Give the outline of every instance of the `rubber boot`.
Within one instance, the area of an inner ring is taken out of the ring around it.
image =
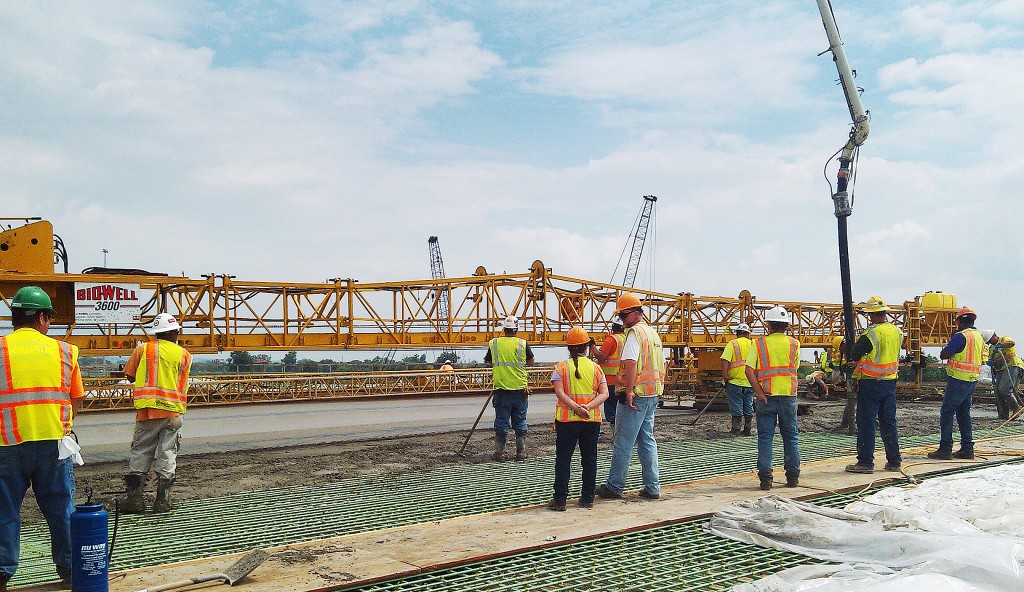
[[[1008,395],[1008,399],[1004,402],[1007,407],[1007,418],[1011,417],[1019,411],[1020,406],[1014,394],[1011,391]]]
[[[751,429],[752,427],[752,422],[753,416],[747,415],[743,417],[743,426],[742,435],[746,436],[750,436],[752,433]]]
[[[158,477],[156,498],[153,505],[152,511],[155,513],[161,513],[170,512],[172,508],[170,494],[175,479],[173,476],[170,478]]]
[[[501,434],[495,433],[495,449],[491,457],[491,459],[498,462],[502,461],[507,438],[507,434]]]
[[[526,435],[516,435],[516,454],[515,459],[518,461],[523,461],[527,459],[526,439]]]
[[[997,411],[997,415],[998,419],[1008,419],[1009,414],[1006,402],[1003,399],[1001,395],[998,392],[995,397],[995,403]]]
[[[146,510],[146,506],[144,492],[147,476],[140,473],[128,473],[124,478],[127,497],[119,506],[119,512],[126,514],[143,514]]]
[[[742,417],[740,416],[732,416],[731,428],[730,433],[732,435],[740,435],[740,429]]]

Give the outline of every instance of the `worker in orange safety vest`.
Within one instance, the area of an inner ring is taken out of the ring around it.
[[[604,418],[610,425],[614,426],[615,420],[615,411],[618,400],[616,392],[617,377],[622,350],[625,340],[624,326],[620,319],[616,318],[611,322],[611,333],[606,336],[601,347],[594,352],[594,356],[599,363],[606,377],[609,395],[604,404]]]
[[[127,498],[121,510],[126,513],[145,513],[145,486],[151,468],[157,474],[156,498],[152,510],[156,513],[171,511],[170,491],[175,481],[176,457],[180,447],[180,430],[183,424],[182,416],[186,411],[189,373],[192,362],[191,354],[176,343],[181,326],[173,316],[167,313],[160,313],[154,318],[151,328],[155,338],[136,347],[124,368],[125,376],[135,384],[133,395],[136,419],[129,463],[129,472],[125,477]]]
[[[39,286],[26,286],[17,291],[10,302],[12,333],[0,338],[0,590],[6,592],[8,580],[13,576],[18,566],[21,522],[20,509],[28,488],[32,488],[39,508],[46,519],[51,539],[51,552],[58,575],[65,585],[70,581],[72,562],[70,518],[74,508],[75,483],[72,460],[68,447],[76,454],[78,449],[71,434],[73,420],[85,396],[78,359],[78,347],[46,337],[54,311],[50,298]]]
[[[929,458],[939,460],[950,460],[954,458],[973,459],[974,455],[971,410],[973,395],[977,385],[983,360],[984,340],[979,332],[974,326],[977,316],[975,312],[968,307],[962,307],[955,317],[958,330],[940,353],[940,358],[946,361],[947,380],[940,412],[940,441],[938,449],[928,454]],[[954,416],[957,422],[960,434],[960,450],[952,452],[953,441],[952,436]]]

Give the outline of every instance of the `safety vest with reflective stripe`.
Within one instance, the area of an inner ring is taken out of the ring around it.
[[[665,362],[662,343],[656,331],[645,322],[641,321],[626,331],[626,341],[631,332],[639,342],[639,356],[637,361],[636,380],[633,390],[635,395],[643,397],[662,395],[664,389],[665,369]]]
[[[831,373],[835,368],[832,361],[832,357],[830,352],[827,350],[821,355],[819,369],[826,373]]]
[[[603,373],[599,367],[590,360],[584,357],[577,357],[576,361],[581,378],[576,378],[575,374],[576,368],[571,360],[562,361],[554,366],[553,371],[560,377],[565,392],[577,405],[586,405],[596,397],[600,388],[601,380]],[[560,422],[581,421],[601,423],[602,419],[600,406],[590,410],[590,419],[584,419],[578,415],[560,399],[556,399],[555,419]]]
[[[139,365],[134,390],[134,408],[139,409],[153,408],[182,414],[186,412],[188,380],[192,357],[187,350],[170,341],[158,339],[144,343],[143,358]]]
[[[599,365],[610,383],[614,377],[617,376],[622,350],[625,340],[625,333],[612,333],[611,335],[614,339],[616,344],[614,352],[606,358],[608,359]]]
[[[979,377],[984,345],[980,332],[972,327],[959,332],[966,338],[966,344],[963,350],[953,355],[947,360],[946,367],[947,375],[953,378],[970,382],[976,382]]]
[[[799,365],[799,341],[783,333],[773,333],[756,339],[753,344],[753,348],[757,350],[757,364],[754,368],[755,376],[765,392],[772,396],[785,396],[797,394],[797,372]]]
[[[1006,369],[1007,365],[1014,366],[1018,366],[1018,359],[1015,352],[1015,346],[1007,347],[1005,346],[997,351],[992,345],[990,348],[989,358],[993,361],[992,369],[996,371],[1002,371]],[[1014,341],[1008,337],[1000,337],[999,342],[1005,344]]]
[[[860,359],[852,377],[856,379],[895,380],[897,376],[900,346],[902,342],[902,332],[891,323],[886,322],[869,326],[863,335],[868,338],[872,346],[872,351]]]
[[[494,389],[507,390],[521,390],[527,387],[527,358],[526,350],[527,344],[525,340],[514,337],[498,337],[492,339],[489,343],[491,358]]]
[[[744,337],[739,337],[730,341],[726,347],[726,351],[731,351],[731,360],[724,351],[721,359],[725,359],[729,362],[727,371],[728,381],[733,384],[744,387],[749,387],[750,385],[745,373],[746,362],[752,343],[751,339]]]
[[[71,380],[78,357],[78,348],[48,337],[31,328],[23,327],[0,339],[0,441],[0,445],[9,446],[31,441],[58,440],[71,431],[72,424]]]

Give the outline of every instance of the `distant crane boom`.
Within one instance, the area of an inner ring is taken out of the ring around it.
[[[633,288],[645,245],[649,227],[657,197],[652,195],[643,195],[644,203],[639,214],[633,237],[632,247],[622,285]],[[614,272],[612,280],[614,282]]]
[[[441,279],[446,278],[444,268],[443,261],[437,236],[429,236],[428,241],[432,279]],[[438,301],[437,312],[442,331],[448,331],[449,317],[448,294],[446,290],[439,290],[437,295]]]

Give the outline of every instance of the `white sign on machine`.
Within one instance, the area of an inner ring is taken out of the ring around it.
[[[139,284],[106,283],[102,282],[97,283],[75,282],[75,323],[125,323],[130,324],[139,322],[141,305]]]

